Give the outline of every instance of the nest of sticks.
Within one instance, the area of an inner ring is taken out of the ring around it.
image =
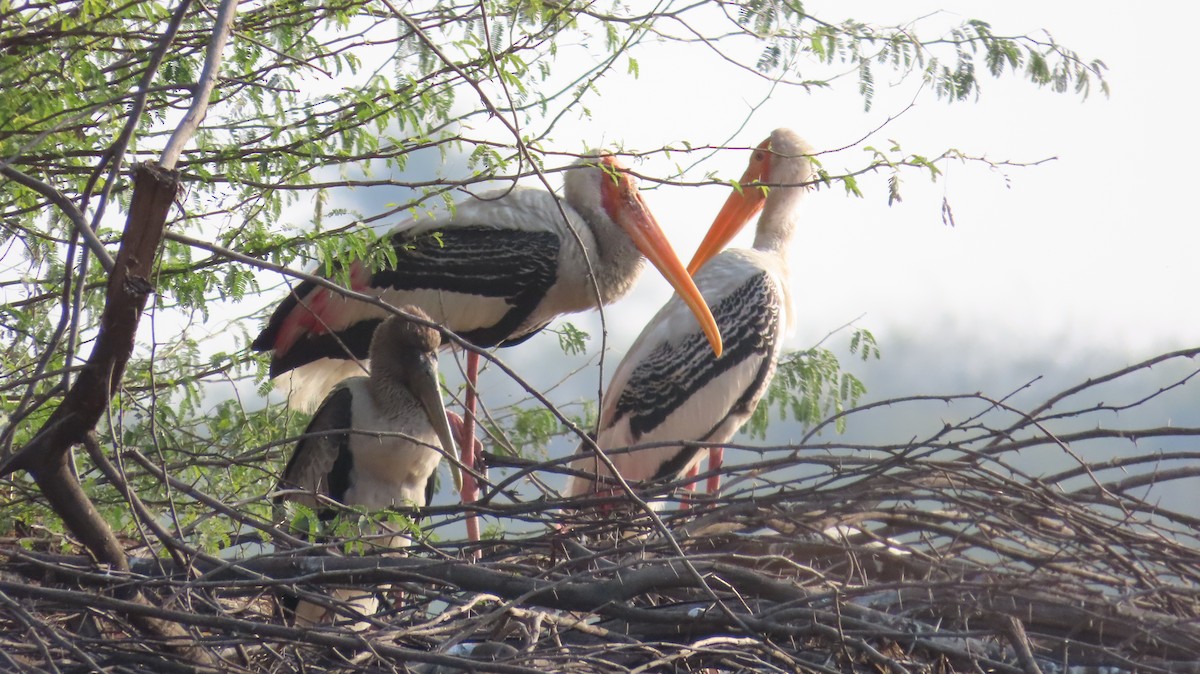
[[[656,494],[669,502],[656,512],[622,494],[580,501],[517,497],[512,486],[555,467],[512,461],[474,511],[502,534],[470,548],[450,534],[468,511],[460,506],[429,509],[427,535],[402,554],[295,554],[265,546],[219,557],[132,558],[131,573],[112,573],[79,556],[0,543],[0,667],[44,671],[305,671],[676,672],[993,672],[1011,674],[1118,672],[1200,672],[1200,519],[1160,504],[1160,496],[1183,493],[1200,473],[1199,429],[1117,423],[1183,390],[1195,372],[1191,351],[1165,356],[1082,384],[1026,406],[980,395],[915,397],[868,405],[849,412],[860,425],[886,410],[938,420],[928,435],[890,444],[840,443],[813,434],[790,446],[746,448],[726,469],[720,497],[683,494],[667,485]],[[290,627],[278,606],[282,593],[330,602],[329,588],[375,587],[383,598],[381,612],[316,629]],[[1189,363],[1171,382],[1150,378],[1144,394],[1120,403],[1097,402],[1096,391],[1168,361]],[[179,623],[189,638],[155,639],[131,623],[130,615]],[[246,522],[269,535],[271,523]],[[1029,463],[1052,468],[1032,474]]]

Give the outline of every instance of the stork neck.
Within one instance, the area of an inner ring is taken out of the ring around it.
[[[403,367],[387,358],[378,363],[379,359],[374,359],[371,365],[371,373],[367,383],[367,387],[374,401],[376,409],[386,413],[394,415],[403,411],[402,402],[412,397],[404,383]]]
[[[607,304],[621,297],[631,289],[641,272],[645,259],[624,230],[599,205],[583,199],[574,199],[569,189],[566,193],[566,201],[580,216],[591,231],[595,246],[584,246],[593,271],[603,304]],[[582,240],[587,241],[586,234],[581,232]]]
[[[593,227],[598,249],[589,253],[602,301],[606,304],[620,297],[629,291],[644,267],[645,259],[629,237],[613,222],[606,215],[601,223],[594,223]]]
[[[804,188],[796,187],[775,187],[769,194],[760,217],[753,245],[756,250],[784,254],[794,234],[797,222],[797,207]]]

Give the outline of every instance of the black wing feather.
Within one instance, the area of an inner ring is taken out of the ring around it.
[[[485,226],[464,226],[447,229],[437,234],[400,232],[391,237],[398,259],[395,269],[376,272],[372,277],[372,284],[403,290],[434,289],[503,299],[511,308],[501,320],[492,326],[465,332],[460,336],[481,347],[512,344],[527,338],[542,327],[514,335],[556,281],[560,239],[555,233],[494,228]]]
[[[686,400],[702,389],[707,383],[750,357],[766,355],[756,378],[726,415],[713,421],[711,426],[697,441],[706,440],[730,414],[743,413],[761,395],[772,367],[770,355],[775,349],[780,319],[776,287],[765,271],[752,277],[711,308],[723,338],[724,350],[721,358],[715,360],[704,334],[697,332],[677,344],[663,344],[638,366],[628,381],[617,402],[612,423],[628,415],[635,439],[665,422],[666,418]]]
[[[349,443],[352,424],[352,406],[353,394],[347,387],[337,387],[324,401],[306,429],[305,434],[324,433],[323,435],[302,438],[298,443],[284,471],[280,484],[281,488],[302,490],[306,492],[317,494],[342,502],[350,485],[350,477],[353,466]],[[302,500],[297,496],[289,496],[289,500]],[[343,429],[344,433],[327,433]]]
[[[502,298],[510,308],[495,325],[463,332],[460,336],[479,347],[508,346],[520,343],[545,327],[544,323],[518,331],[557,280],[558,257],[561,242],[555,233],[504,229],[479,225],[453,227],[433,233],[398,232],[390,237],[397,259],[395,268],[372,273],[371,286],[401,290],[439,289],[452,292]],[[381,321],[381,317],[361,321],[338,332],[302,335],[285,354],[272,358],[270,376],[275,377],[323,358],[365,360],[374,330]],[[299,301],[317,289],[316,284],[306,281],[298,285],[276,308],[266,326],[250,346],[257,351],[273,350],[284,322],[293,311],[303,311]]]

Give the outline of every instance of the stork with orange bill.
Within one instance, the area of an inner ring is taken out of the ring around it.
[[[774,374],[784,337],[791,324],[787,250],[797,224],[799,202],[812,175],[810,146],[790,129],[778,129],[754,149],[747,170],[717,216],[689,266],[702,296],[712,310],[723,339],[724,352],[714,358],[681,297],[673,297],[644,329],[617,368],[602,401],[596,445],[604,451],[660,442],[665,445],[612,453],[609,457],[622,477],[629,482],[672,481],[691,471],[702,458],[700,450],[669,443],[684,442],[726,443],[750,417]],[[570,467],[588,477],[571,476],[565,495],[574,496],[605,490],[602,484],[611,473],[599,458],[582,446]],[[751,249],[721,250],[761,210],[757,232]],[[723,448],[710,449],[710,469],[715,470],[722,464]],[[719,488],[719,477],[710,478],[710,492]]]

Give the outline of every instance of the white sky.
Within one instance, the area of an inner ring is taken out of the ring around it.
[[[1010,76],[998,81],[985,76],[980,101],[947,105],[926,92],[918,104],[871,139],[880,146],[895,138],[906,151],[932,155],[949,146],[997,160],[1033,161],[1056,156],[1056,162],[998,173],[978,164],[942,163],[946,175],[935,185],[914,170],[904,182],[904,203],[888,208],[883,178],[862,180],[866,199],[850,198],[840,187],[809,195],[793,257],[799,321],[793,345],[805,346],[857,315],[886,344],[890,333],[969,335],[990,350],[1118,352],[1137,360],[1158,351],[1195,345],[1200,334],[1200,313],[1188,299],[1197,285],[1200,227],[1191,198],[1200,143],[1189,129],[1197,112],[1190,86],[1180,81],[1180,64],[1190,63],[1186,42],[1163,36],[1164,25],[1193,25],[1200,8],[1189,4],[1044,3],[905,2],[860,2],[846,12],[876,24],[913,18],[942,7],[950,10],[923,23],[926,37],[966,18],[986,19],[1002,36],[1048,28],[1060,43],[1108,64],[1112,97],[1056,94]],[[603,105],[592,105],[593,119],[559,126],[554,139],[563,145],[620,141],[632,149],[649,149],[675,141],[755,145],[777,126],[792,126],[821,150],[846,146],[903,109],[913,97],[918,78],[889,87],[889,71],[877,69],[875,107],[866,114],[852,79],[814,94],[780,88],[735,135],[751,107],[761,102],[767,86],[696,50],[643,45],[639,53],[640,79],[602,81]],[[686,262],[726,195],[726,189],[672,187],[650,191],[646,197]],[[649,313],[667,298],[666,284],[649,273],[626,306]],[[747,158],[744,152],[725,151],[702,166],[727,179],[741,176]],[[829,21],[845,18],[838,2],[805,2],[806,10]],[[861,149],[824,159],[830,173],[862,164]],[[622,330],[610,324],[617,346],[637,334],[637,322],[621,321]],[[939,212],[943,195],[951,201],[957,226],[944,226]],[[635,167],[645,174],[666,175],[669,164],[649,162]],[[733,245],[749,245],[749,230]]]

